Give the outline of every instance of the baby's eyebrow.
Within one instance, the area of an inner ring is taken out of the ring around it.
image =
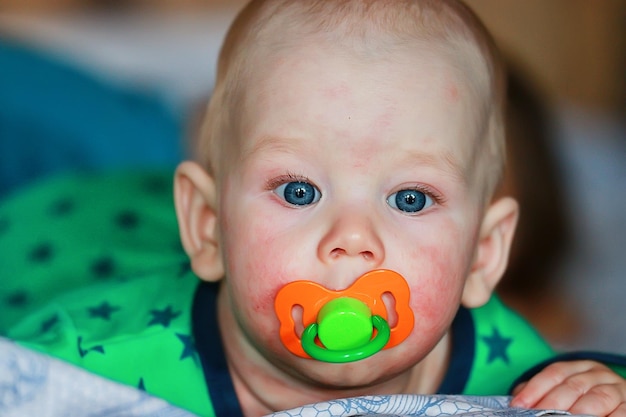
[[[415,165],[433,167],[447,173],[458,182],[466,182],[466,171],[459,158],[449,151],[445,151],[436,154],[423,152],[415,150],[410,150],[405,152],[405,155],[401,158],[402,162],[410,166]]]
[[[466,182],[466,167],[460,162],[458,154],[456,157],[451,151],[443,151],[439,153],[429,153],[418,150],[403,150],[396,161],[403,166],[423,166],[432,167],[450,175],[455,181],[462,182]],[[270,151],[273,153],[282,153],[294,155],[303,152],[310,143],[296,140],[294,138],[265,135],[258,139],[252,146],[242,149],[241,154],[242,162],[253,155]]]
[[[265,135],[257,140],[252,146],[244,147],[241,151],[241,159],[245,160],[255,154],[270,150],[274,152],[293,154],[301,150],[302,146],[300,142],[288,137],[284,137]]]

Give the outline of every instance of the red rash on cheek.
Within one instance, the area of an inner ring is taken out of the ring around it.
[[[459,99],[459,90],[458,88],[455,84],[451,83],[446,86],[445,91],[445,97],[447,102],[452,103],[456,103]]]
[[[350,96],[350,90],[345,83],[339,85],[334,87],[325,88],[321,90],[322,95],[326,98],[331,99],[345,98]]]
[[[442,305],[454,303],[458,293],[463,285],[463,267],[453,260],[458,259],[458,253],[452,253],[444,248],[437,246],[428,246],[419,248],[414,255],[416,259],[422,259],[420,263],[424,268],[419,268],[412,279],[415,283],[412,287],[412,304],[418,315],[438,321]]]
[[[275,291],[264,291],[263,293],[259,294],[255,298],[251,300],[252,304],[252,311],[256,313],[263,313],[270,309],[274,310],[273,309],[274,302],[273,302]]]
[[[273,315],[274,307],[274,298],[285,280],[294,280],[293,274],[289,272],[290,264],[289,259],[281,259],[281,254],[289,253],[282,245],[278,245],[273,234],[267,231],[272,228],[272,224],[256,224],[246,229],[245,233],[248,237],[246,245],[247,249],[242,248],[236,241],[232,241],[232,246],[228,248],[229,258],[233,260],[229,266],[231,284],[238,297],[244,299],[247,306],[248,314],[252,320],[261,316]],[[246,255],[241,257],[242,250],[246,250]]]

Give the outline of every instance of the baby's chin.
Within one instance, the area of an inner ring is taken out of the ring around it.
[[[399,376],[403,372],[409,372],[411,366],[404,361],[400,361],[401,356],[391,350],[379,353],[369,358],[354,362],[339,364],[329,363],[307,359],[298,359],[295,363],[291,361],[283,369],[293,377],[300,380],[306,384],[325,390],[351,390],[364,391],[361,393],[353,393],[349,395],[364,395],[368,393],[366,389],[380,386]]]

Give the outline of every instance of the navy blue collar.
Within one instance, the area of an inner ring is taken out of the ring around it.
[[[208,391],[216,416],[243,417],[243,413],[240,406],[228,368],[217,320],[217,305],[216,301],[219,285],[215,283],[202,282],[198,285],[195,295],[192,308],[192,329],[196,346],[201,362]]]
[[[468,381],[474,359],[475,351],[475,330],[474,323],[471,312],[464,307],[460,307],[452,324],[451,329],[451,346],[448,369],[440,386],[437,392],[439,394],[462,394]]]

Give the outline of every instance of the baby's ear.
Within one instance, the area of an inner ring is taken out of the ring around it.
[[[509,254],[519,214],[519,208],[517,203],[513,198],[503,197],[492,203],[488,208],[483,219],[479,234],[478,243],[472,267],[469,276],[466,281],[462,296],[462,304],[469,309],[484,305],[490,297],[505,271],[508,261]]]
[[[194,162],[186,161],[180,164],[176,171],[174,181],[174,193],[176,212],[182,244],[191,261],[191,266],[195,274],[205,281],[217,281],[223,277],[224,269],[219,238],[216,207],[217,201],[217,194],[215,181],[201,166]]]

